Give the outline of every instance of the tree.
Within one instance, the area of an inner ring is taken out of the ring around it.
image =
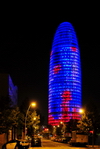
[[[53,126],[53,131],[52,132],[53,136],[56,135],[56,126]]]
[[[98,107],[94,101],[92,100],[89,102],[88,102],[84,108],[85,109],[83,114],[82,115],[81,119],[78,123],[78,129],[79,127],[81,131],[88,133],[91,131],[93,132],[93,142],[92,142],[94,145],[95,138],[97,133],[100,132],[100,114],[98,108]]]
[[[18,107],[13,107],[11,100],[7,97],[6,98],[2,98],[0,101],[0,126],[1,130],[0,128],[0,133],[7,133],[9,129],[13,129],[11,128],[16,127],[18,126],[18,117],[20,112]]]
[[[62,135],[61,128],[62,127],[58,126],[56,128],[56,134],[57,136],[61,136]]]
[[[32,111],[29,111],[27,118],[26,125],[28,128],[28,134],[31,136],[35,134],[35,132],[36,134],[39,129],[40,117],[40,115],[37,115],[36,110]]]
[[[25,120],[26,112],[30,104],[31,102],[32,104],[32,100],[30,98],[26,97],[22,102],[19,108],[20,108],[21,113],[24,115],[24,118]],[[38,124],[42,126],[44,122],[44,116],[42,115],[40,110],[36,107],[35,110],[37,114],[38,115],[40,115],[40,121],[41,122]],[[34,109],[31,108],[31,111],[34,111]],[[24,120],[24,122],[25,122],[25,121]]]
[[[63,135],[65,130],[65,126],[63,122],[63,125],[62,123],[58,123],[60,124],[56,126],[53,126],[52,134],[54,135],[61,136]]]
[[[66,123],[62,123],[64,122],[60,123],[61,129],[61,133],[62,131],[63,137],[65,135],[66,131],[67,128]]]
[[[53,134],[53,129],[55,128],[51,125],[47,125],[47,127],[49,131],[50,134]]]
[[[70,119],[70,121],[65,124],[66,126],[66,132],[70,132],[76,130],[78,130],[77,124],[78,120],[76,119]]]

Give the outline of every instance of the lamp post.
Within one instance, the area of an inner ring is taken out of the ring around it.
[[[29,106],[26,112],[25,121],[25,139],[26,137],[26,123],[28,112],[31,106],[34,107],[36,107],[36,103],[34,102],[32,102]]]
[[[81,108],[80,110],[79,108],[79,113],[81,117],[84,116],[85,112],[85,110]]]

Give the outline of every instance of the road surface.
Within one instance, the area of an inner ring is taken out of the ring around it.
[[[42,147],[31,147],[28,149],[100,149],[100,146],[98,145],[97,145],[93,147],[92,146],[86,147],[72,147],[67,145],[69,144],[56,142],[50,140],[42,139]],[[2,149],[2,147],[0,144],[0,149]]]
[[[57,147],[66,146],[64,147],[69,146],[67,144],[63,143],[56,142],[49,140],[42,139],[42,147]]]
[[[67,143],[63,143],[55,142],[50,140],[42,139],[42,147],[31,147],[28,149],[41,149],[39,148],[44,149],[56,149],[54,148],[59,149],[89,149],[85,147],[71,147],[66,144]]]

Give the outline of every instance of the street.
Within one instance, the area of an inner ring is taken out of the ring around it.
[[[56,142],[49,140],[42,139],[42,147],[57,147],[66,146],[64,147],[69,146],[67,144]]]
[[[65,143],[62,143],[56,142],[42,138],[42,142],[41,147],[31,147],[28,149],[41,149],[39,148],[44,149],[55,149],[53,148],[62,149],[100,149],[100,145],[96,145],[93,147],[91,146],[93,145],[91,145],[87,147],[72,147]],[[2,149],[2,145],[0,145],[0,149]]]
[[[42,149],[44,148],[45,149],[52,149],[56,147],[58,148],[56,149],[86,149],[86,147],[71,147],[66,144],[67,143],[63,143],[55,142],[50,140],[42,139],[42,143]],[[37,149],[41,148],[41,147],[31,147],[28,149]]]

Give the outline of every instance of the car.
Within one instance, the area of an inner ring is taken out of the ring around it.
[[[2,149],[7,149],[8,148],[12,149],[16,148],[17,144],[17,141],[15,140],[11,140],[9,141],[4,144],[3,143]]]
[[[58,142],[60,137],[58,136],[56,136],[54,140],[56,142]]]
[[[28,149],[30,145],[29,141],[28,140],[24,140],[20,139],[21,140],[11,140],[5,143],[2,147],[2,149],[8,149],[6,148],[13,149]]]
[[[54,142],[55,137],[53,136],[50,138],[52,142],[53,140]]]
[[[23,148],[28,149],[30,147],[31,143],[30,144],[29,140],[19,139],[21,140],[17,140],[17,144],[18,148]]]
[[[67,141],[68,141],[66,137],[62,137],[61,142],[63,143],[67,143]]]
[[[60,138],[59,138],[58,142],[65,143],[67,143],[70,139],[70,137],[62,137]]]
[[[52,138],[51,136],[51,141],[57,141],[57,136],[53,136]]]
[[[41,147],[41,138],[39,137],[32,137],[31,142],[31,147]]]

